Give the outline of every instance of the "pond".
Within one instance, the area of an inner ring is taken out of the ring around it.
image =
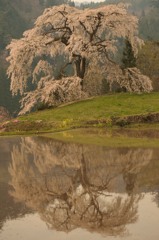
[[[6,137],[0,138],[0,240],[50,240],[54,239],[59,240],[101,240],[105,239],[112,240],[119,240],[123,239],[134,240],[159,240],[159,230],[158,226],[159,218],[159,148],[155,147],[129,146],[112,147],[63,141],[40,136],[28,137]]]

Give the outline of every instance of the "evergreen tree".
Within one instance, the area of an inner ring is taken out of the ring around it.
[[[159,8],[159,0],[152,0],[152,6],[155,7]]]
[[[47,0],[45,1],[46,3],[45,2],[46,7],[54,6],[63,4],[67,4],[68,2],[68,0]]]
[[[134,55],[133,49],[131,43],[127,37],[125,40],[125,44],[123,52],[122,63],[122,67],[123,69],[128,68],[136,67],[136,59]]]
[[[75,7],[75,2],[70,0],[68,2],[69,6]]]

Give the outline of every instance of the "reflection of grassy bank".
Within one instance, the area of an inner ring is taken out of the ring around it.
[[[152,126],[152,124],[156,123],[154,127],[159,129],[159,125],[157,124],[159,122],[159,93],[143,94],[136,94],[120,93],[118,94],[114,94],[102,96],[83,101],[78,102],[70,104],[53,109],[38,111],[34,113],[19,117],[18,119],[7,122],[0,125],[1,135],[7,132],[18,134],[30,133],[45,132],[51,132],[64,130],[73,128],[86,127],[92,127],[105,128],[116,126],[120,127],[131,126],[137,124],[135,127],[137,128],[141,127],[141,125],[146,123],[145,127]]]
[[[148,131],[141,131],[141,132],[134,130],[136,131],[125,131],[125,133],[121,131],[115,130],[104,131],[97,129],[98,130],[92,129],[75,129],[77,130],[73,130],[60,132],[49,134],[45,134],[45,136],[56,139],[71,142],[81,143],[88,144],[92,144],[110,147],[137,147],[154,148],[158,148],[159,146],[159,136],[155,135],[155,139],[152,134],[151,137],[147,137],[149,136]],[[152,130],[149,131],[152,133]],[[158,133],[159,135],[159,130]]]

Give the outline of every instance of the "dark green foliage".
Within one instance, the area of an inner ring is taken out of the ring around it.
[[[4,4],[4,1],[0,0],[0,49],[4,49],[6,45],[10,42],[11,38],[19,38],[22,34],[22,33],[26,28],[27,24],[25,20],[21,17],[14,7],[6,2],[6,4]]]
[[[158,29],[159,23],[159,8],[150,8],[146,13],[141,15],[139,22],[139,31],[142,37],[147,40],[153,40],[158,41],[159,39],[159,33]]]
[[[152,0],[152,6],[155,7],[159,8],[159,0]]]
[[[12,38],[17,38],[21,37],[23,31],[26,29],[27,25],[26,21],[20,15],[14,7],[12,2],[5,0],[0,0],[0,63],[1,61],[0,70],[0,106],[2,106],[6,107],[9,111],[13,113],[13,112],[17,111],[18,107],[18,101],[14,97],[14,101],[11,95],[10,88],[10,82],[7,78],[6,74],[6,70],[7,66],[5,60],[5,56],[6,56],[5,52],[5,48]]]
[[[19,96],[17,96],[13,98],[10,91],[10,82],[8,78],[7,80],[6,72],[6,68],[4,67],[0,67],[0,106],[3,106],[8,109],[8,111],[14,115],[15,116],[19,111],[20,107],[19,100]]]
[[[46,1],[45,2],[45,6],[47,7],[59,5],[63,4],[67,4],[68,2],[68,0],[48,0]]]
[[[75,6],[75,5],[74,1],[70,0],[51,0],[43,1],[45,0],[40,0],[40,2],[43,2],[43,6],[47,7],[59,5],[64,4],[69,4],[71,6]],[[45,5],[44,3],[45,1]]]
[[[37,107],[38,108],[34,110],[41,111],[47,109],[54,108],[50,106],[49,107],[48,103],[40,102]]]
[[[147,41],[139,51],[137,58],[137,66],[141,71],[144,74],[150,77],[152,81],[153,87],[155,91],[159,91],[159,42],[157,42]]]
[[[68,3],[70,6],[75,7],[75,5],[74,1],[70,0],[68,2]]]
[[[123,52],[122,63],[122,67],[123,69],[127,68],[131,68],[136,66],[136,58],[135,58],[131,43],[130,42],[126,37],[125,42],[125,46]]]

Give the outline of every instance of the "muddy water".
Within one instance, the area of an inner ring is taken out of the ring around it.
[[[50,240],[54,239],[61,240],[100,240],[104,239],[117,240],[121,239],[140,240],[158,240],[159,238],[159,152],[159,148],[125,147],[115,148],[73,143],[68,143],[42,137],[21,137],[17,138],[0,138],[0,240],[41,240],[45,239]]]

